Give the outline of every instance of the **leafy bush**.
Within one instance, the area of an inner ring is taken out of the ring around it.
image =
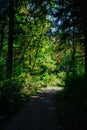
[[[14,102],[16,99],[17,101],[17,99],[20,94],[20,92],[23,87],[22,82],[18,82],[20,81],[16,78],[12,79],[8,79],[4,81],[1,93],[1,100],[4,100],[4,102],[9,102],[7,103],[12,102]]]
[[[87,115],[86,117],[87,113],[87,83],[86,79],[82,74],[82,76],[80,75],[73,78],[70,74],[69,76],[65,83],[65,88],[61,91],[60,92],[58,91],[56,96],[57,98],[57,109],[59,120],[59,122],[63,122],[61,123],[65,130],[66,129],[68,130],[73,129],[77,129],[79,128],[80,130],[85,129],[87,129]]]
[[[67,81],[66,79],[65,87],[65,91],[63,91],[67,94],[65,95],[68,95],[70,99],[71,99],[74,104],[76,103],[77,104],[81,107],[87,107],[87,83],[86,78],[82,75],[83,76],[79,75],[81,76],[76,76],[75,78],[71,77],[68,77]]]

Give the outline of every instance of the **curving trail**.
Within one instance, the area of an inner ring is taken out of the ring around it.
[[[54,96],[56,92],[59,89],[57,88],[46,88],[46,89],[39,93],[39,94],[31,96],[31,97],[30,101],[26,103],[24,107],[20,110],[16,116],[11,120],[6,128],[6,130],[60,130],[59,125],[58,127],[57,116],[56,109],[54,103]]]

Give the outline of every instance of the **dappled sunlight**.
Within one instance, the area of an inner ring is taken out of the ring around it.
[[[38,96],[34,95],[30,97],[33,99],[36,99],[41,97],[37,95]]]
[[[57,120],[56,109],[54,103],[54,97],[55,93],[57,90],[58,89],[47,88],[46,89],[36,94],[32,95],[30,99],[19,112],[8,125],[6,129],[7,130],[12,130],[19,129],[26,130],[24,129],[37,130],[41,129],[44,130],[58,130]]]
[[[79,119],[83,119],[87,120],[86,114],[87,104],[87,13],[86,9],[87,5],[87,2],[82,0],[49,0],[6,0],[0,0],[0,129],[3,129],[1,124],[5,124],[5,119],[7,123],[9,118],[15,114],[19,109],[21,107],[28,101],[30,102],[26,106],[28,107],[27,110],[31,115],[32,113],[32,109],[29,111],[29,107],[32,107],[35,105],[33,109],[40,107],[41,111],[44,112],[42,117],[44,116],[45,112],[42,106],[44,105],[49,108],[48,113],[55,108],[48,105],[52,105],[51,100],[53,101],[53,97],[57,97],[58,96],[60,104],[60,108],[63,108],[64,114],[69,115],[68,109],[72,115],[71,117],[67,118],[68,121],[76,114],[80,121],[73,120],[73,125],[76,121],[76,123],[83,122]],[[15,128],[10,130],[26,130],[26,122],[29,120],[25,120],[25,129]],[[30,120],[29,121],[35,123],[37,118],[34,118],[34,121]],[[45,130],[44,122],[45,118],[42,122],[43,126],[44,126],[43,130]],[[41,114],[37,112],[36,117]],[[81,115],[78,116],[78,109]],[[71,111],[77,112],[74,115]],[[37,130],[42,130],[39,126]],[[61,111],[62,110],[58,109],[60,115]],[[49,126],[47,130],[51,130]],[[36,130],[35,126],[32,127]],[[33,120],[32,114],[31,116]]]
[[[37,92],[39,93],[33,95],[30,97],[30,101],[36,102],[38,100],[43,103],[46,103],[47,104],[51,102],[52,98],[52,96],[55,96],[56,92],[61,90],[63,88],[54,87],[56,88],[52,87],[47,87],[49,88],[43,88],[41,92]],[[47,99],[48,96],[49,99]]]

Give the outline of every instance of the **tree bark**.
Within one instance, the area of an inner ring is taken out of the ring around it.
[[[75,43],[75,39],[74,35],[75,37],[74,32],[74,28],[73,30],[72,34],[73,32],[72,37],[72,42],[73,46],[72,59],[72,68],[73,76],[73,80],[75,77],[75,58],[76,48]]]
[[[0,57],[1,57],[3,45],[4,34],[4,30],[5,26],[3,22],[2,24],[1,33],[0,46]]]
[[[31,69],[30,75],[31,74],[32,76],[33,72],[36,62],[39,50],[39,41],[36,49],[35,59]]]
[[[85,30],[85,40],[84,44],[85,50],[85,76],[87,79],[87,30]],[[87,27],[86,26],[86,28],[87,28]]]
[[[7,59],[6,72],[6,74],[7,78],[11,78],[12,76],[12,70],[13,56],[13,44],[14,30],[14,0],[10,0],[9,7],[9,28],[8,41],[8,46]]]

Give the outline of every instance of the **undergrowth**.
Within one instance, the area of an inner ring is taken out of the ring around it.
[[[3,81],[0,85],[0,130],[3,130],[5,125],[12,116],[22,107],[27,100],[29,100],[31,95],[37,93],[40,88],[39,89],[36,85],[29,81],[30,82],[25,82],[25,80],[20,80],[20,77],[19,79],[17,78],[11,78],[13,79],[8,79]]]
[[[64,130],[78,130],[76,129],[82,130],[86,130],[87,128],[87,82],[85,77],[83,76],[77,76],[77,77],[73,79],[74,78],[70,77],[66,80],[65,88],[59,92],[57,92],[56,97],[56,104],[57,108],[58,120],[59,124],[63,127]]]

